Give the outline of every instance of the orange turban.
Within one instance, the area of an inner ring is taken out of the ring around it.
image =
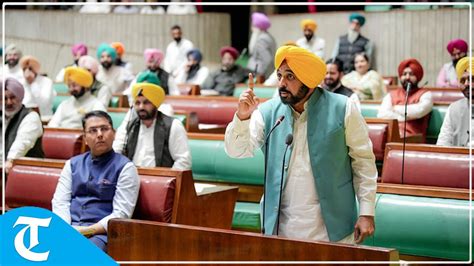
[[[398,67],[398,73],[399,77],[402,76],[403,72],[404,69],[408,67],[412,70],[417,79],[418,83],[423,77],[424,73],[423,68],[420,63],[420,62],[413,58],[409,58],[401,62]]]
[[[122,56],[124,54],[125,50],[124,45],[120,42],[115,42],[111,43],[111,45],[116,51],[119,56]]]
[[[456,71],[458,79],[459,81],[465,71],[468,71],[469,67],[472,67],[470,69],[471,76],[474,72],[474,58],[464,57],[457,62],[456,67]],[[471,62],[471,66],[470,66],[470,62]]]
[[[37,58],[28,55],[21,58],[20,62],[20,66],[23,70],[24,69],[31,67],[32,71],[38,74],[40,69],[40,64]]]
[[[324,78],[326,73],[326,66],[323,60],[317,56],[305,49],[299,47],[291,46],[282,46],[276,51],[275,58],[275,67],[277,70],[285,59],[289,67],[294,73],[299,80],[308,87],[312,89],[317,87]]]
[[[313,31],[313,32],[316,31],[317,27],[317,23],[314,20],[310,19],[305,19],[300,22],[300,24],[302,29],[304,30],[306,27]]]

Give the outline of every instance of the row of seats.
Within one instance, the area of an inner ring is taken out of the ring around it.
[[[139,170],[140,182],[139,195],[133,218],[136,219],[204,226],[217,228],[230,229],[234,206],[237,195],[237,187],[225,187],[213,188],[214,194],[204,190],[197,194],[191,171],[179,171],[163,168],[144,168]],[[51,203],[65,160],[29,159],[19,159],[14,161],[14,165],[8,176],[5,193],[5,202],[8,209],[26,206],[34,206],[52,210]]]

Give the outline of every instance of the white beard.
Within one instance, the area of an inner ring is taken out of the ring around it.
[[[352,43],[358,38],[359,34],[360,33],[353,30],[349,29],[348,32],[348,40],[351,44]]]
[[[261,32],[259,29],[256,28],[252,30],[252,34],[250,39],[248,47],[249,49],[249,53],[252,54],[253,54],[257,40],[258,37]]]

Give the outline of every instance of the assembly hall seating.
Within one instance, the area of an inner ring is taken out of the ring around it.
[[[432,99],[434,103],[440,103],[449,104],[465,97],[461,89],[455,88],[450,88],[430,87],[423,87],[423,89],[430,91],[432,95]],[[387,87],[388,91],[394,90],[400,87],[401,86],[389,86]]]
[[[165,168],[139,168],[140,181],[140,192],[133,218],[145,220],[176,223],[218,228],[230,229],[234,207],[237,195],[237,188],[228,186],[216,186],[199,184],[195,186],[191,171],[178,171]],[[33,206],[45,208],[51,210],[51,202],[65,160],[57,160],[22,158],[14,161],[14,165],[8,176],[5,197],[7,208],[15,208],[25,206]]]
[[[44,131],[42,139],[42,145],[45,156],[45,158],[60,159],[69,159],[74,156],[84,152],[88,149],[87,148],[83,140],[83,131],[79,129],[54,128],[44,127]]]

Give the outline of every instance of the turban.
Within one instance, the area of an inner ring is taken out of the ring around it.
[[[100,59],[103,52],[105,52],[111,57],[114,62],[117,56],[117,53],[115,49],[111,46],[105,43],[103,43],[98,47],[97,52],[97,57]]]
[[[349,21],[352,22],[353,20],[357,20],[361,27],[362,26],[365,24],[365,17],[357,13],[352,13],[349,18]]]
[[[87,55],[88,51],[88,50],[85,44],[81,43],[76,43],[78,44],[73,45],[71,49],[72,53],[74,56],[78,54],[81,56]]]
[[[151,83],[157,85],[161,85],[161,82],[159,78],[156,73],[148,70],[139,74],[139,75],[137,78],[137,83],[142,83],[146,82],[147,83]]]
[[[144,54],[145,61],[148,63],[149,62],[154,61],[158,63],[158,64],[161,63],[162,59],[164,58],[164,54],[163,53],[160,49],[148,48],[149,49],[145,49]]]
[[[282,46],[276,51],[275,60],[275,69],[278,69],[285,59],[289,67],[303,84],[312,89],[316,87],[324,79],[326,72],[326,66],[323,60],[317,56],[307,50],[303,48],[292,46]]]
[[[89,88],[92,84],[93,82],[93,78],[91,73],[85,69],[80,67],[73,67],[73,66],[65,68],[64,81],[66,84],[70,80],[85,88]]]
[[[302,20],[300,24],[302,29],[304,30],[305,28],[309,28],[310,30],[314,32],[317,28],[317,25],[315,21],[311,19],[305,19],[303,20]]]
[[[19,57],[22,57],[22,53],[20,49],[17,48],[15,44],[11,44],[7,46],[5,50],[5,54],[11,54],[13,53],[18,54]]]
[[[200,63],[202,59],[202,54],[199,49],[191,49],[191,50],[187,52],[187,57],[191,56],[194,60],[198,61],[198,63]]]
[[[111,45],[116,51],[119,56],[121,56],[125,53],[125,49],[123,44],[120,42],[115,42],[111,43]]]
[[[13,78],[7,78],[5,81],[5,89],[8,90],[13,93],[20,103],[21,101],[22,103],[24,96],[24,88],[22,84],[20,82]]]
[[[80,57],[78,63],[79,67],[84,68],[92,72],[93,75],[96,75],[98,72],[99,67],[99,63],[96,59],[91,56],[87,55]]]
[[[161,105],[165,98],[165,93],[163,89],[159,86],[151,83],[145,82],[141,82],[143,83],[137,83],[132,86],[132,96],[134,100],[135,100],[140,93],[151,102],[157,108]]]
[[[220,49],[220,53],[221,57],[223,57],[225,53],[229,53],[233,58],[235,60],[239,57],[239,53],[238,50],[233,47],[229,46],[225,46]]]
[[[411,59],[407,59],[401,62],[398,67],[398,72],[399,76],[402,76],[404,69],[408,67],[412,70],[417,79],[418,83],[423,77],[423,73],[424,75],[423,68],[419,62],[415,59],[413,58],[409,58]]]
[[[269,19],[265,14],[257,12],[254,12],[251,17],[252,21],[252,25],[260,29],[265,31],[266,30],[271,26],[270,20]]]
[[[456,71],[458,79],[459,80],[460,80],[464,72],[466,71],[471,67],[470,70],[471,76],[474,72],[474,58],[465,57],[461,59],[460,59],[456,65]],[[471,66],[470,65],[471,62]]]
[[[450,54],[452,54],[454,49],[455,48],[459,50],[464,53],[467,53],[468,47],[468,45],[464,40],[460,39],[454,39],[449,42],[447,46],[447,49]]]
[[[31,67],[32,69],[35,73],[39,73],[40,68],[40,64],[37,58],[36,58],[32,56],[24,56],[20,61],[20,66],[22,69],[29,68]]]

